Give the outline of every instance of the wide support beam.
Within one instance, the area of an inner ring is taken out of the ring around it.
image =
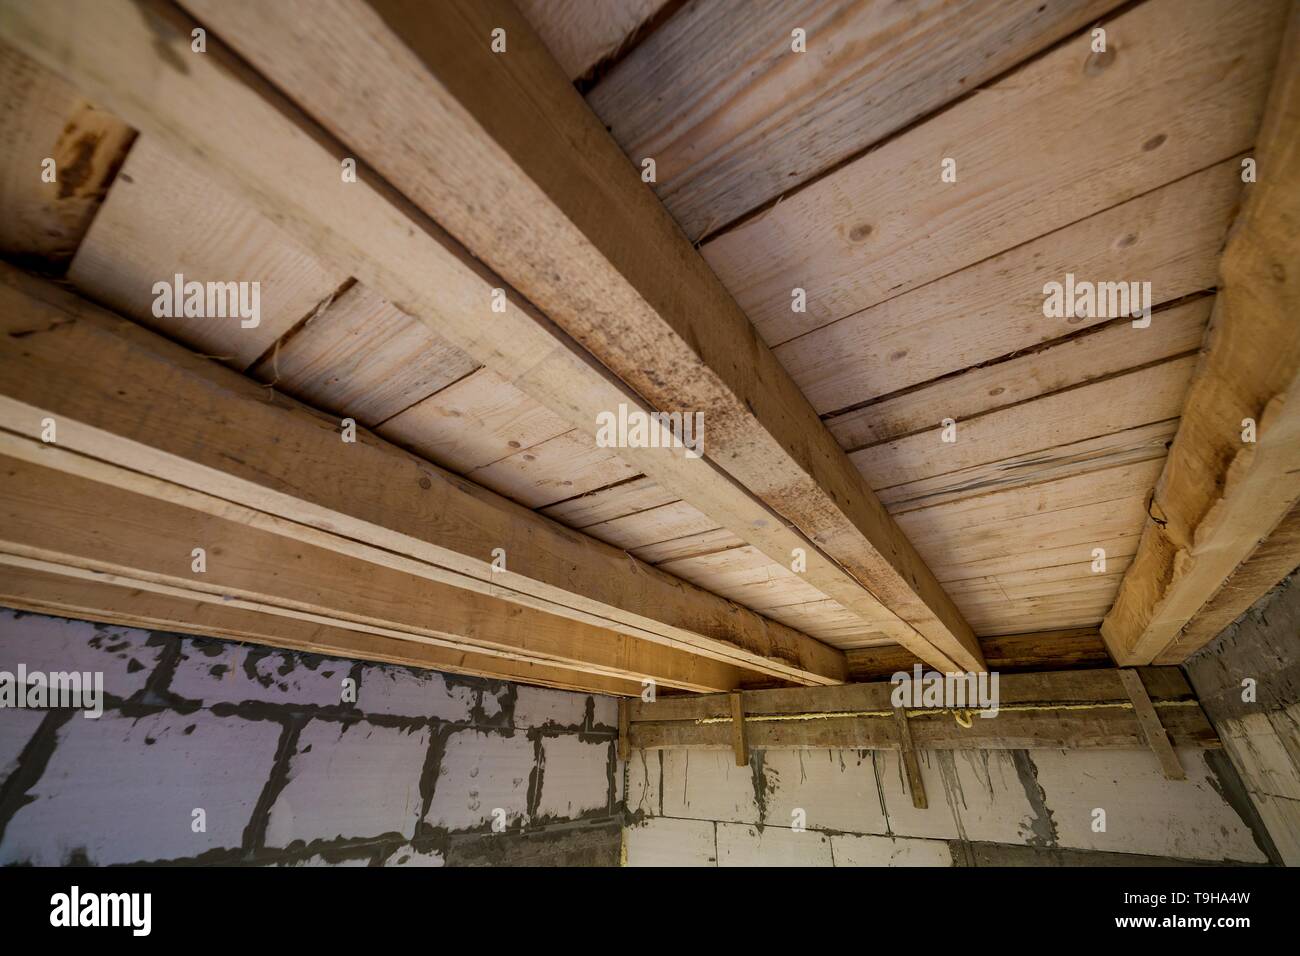
[[[384,4],[378,12],[362,4],[188,4],[209,30],[207,54],[190,53],[191,20],[153,2],[55,0],[37,12],[15,0],[0,2],[0,34],[213,179],[238,192],[319,255],[332,261],[578,427],[594,431],[598,414],[619,408],[705,413],[705,461],[689,459],[680,448],[628,448],[619,452],[634,466],[785,566],[804,550],[806,580],[938,668],[984,669],[976,641],[958,611],[747,321],[514,10],[505,4]],[[334,140],[222,49],[220,36],[347,147]],[[345,155],[361,159],[361,182],[341,184],[338,164]],[[495,57],[488,47],[496,21],[507,25],[509,53]],[[509,297],[504,314],[491,309],[497,287]],[[364,92],[377,82],[387,93],[378,101]]]
[[[907,734],[916,750],[955,749],[1093,748],[1146,749],[1148,739],[1120,672],[1115,669],[1001,675],[998,714],[982,718],[974,709],[906,707]],[[745,691],[741,694],[748,746],[751,750],[845,748],[899,751],[903,746],[891,682],[824,687]],[[652,702],[629,700],[629,744],[634,749],[695,748],[724,750],[733,748],[733,707],[731,694],[659,698]],[[1221,744],[1179,668],[1148,668],[1141,671],[1148,700],[1175,746],[1218,748]]]
[[[692,691],[729,689],[738,685],[741,673],[730,665],[512,604],[484,594],[455,588],[276,534],[259,526],[255,513],[230,504],[222,517],[170,503],[160,487],[158,495],[128,491],[17,458],[0,455],[0,565],[46,570],[66,568],[80,576],[170,596],[226,604],[269,615],[518,660],[537,661],[624,680],[648,681]],[[62,450],[37,448],[35,458],[73,457]]]
[[[1210,601],[1203,605],[1164,652],[1155,659],[1155,664],[1176,664],[1182,662],[1216,637],[1295,569],[1300,566],[1300,506],[1297,506],[1255,551],[1248,560],[1238,567]]]
[[[844,654],[813,639],[655,569],[602,542],[573,531],[359,430],[355,444],[342,442],[338,423],[46,282],[0,265],[0,406],[4,427],[33,441],[43,435],[46,418],[54,421],[57,449],[79,453],[74,457],[52,455],[41,461],[52,468],[84,468],[88,459],[118,466],[111,479],[122,487],[155,495],[163,486],[178,503],[219,514],[230,502],[256,512],[262,523],[280,519],[276,532],[324,548],[594,626],[798,683],[832,683],[844,677]],[[493,570],[493,549],[505,553],[506,570]]]
[[[9,565],[0,567],[0,606],[40,613],[125,626],[207,636],[336,657],[380,662],[589,693],[634,697],[642,691],[640,683],[539,663],[512,659],[351,630],[252,611],[245,608],[167,594],[111,583],[102,576],[86,576],[67,568],[39,570]]]
[[[1151,517],[1101,632],[1114,659],[1124,665],[1170,660],[1173,645],[1184,658],[1201,645],[1179,635],[1300,502],[1300,265],[1300,71],[1300,10],[1292,11],[1255,153],[1255,181],[1247,184],[1244,206],[1228,238],[1220,266],[1221,279],[1204,354],[1192,380],[1180,424],[1149,509]],[[1214,635],[1200,630],[1201,643]]]

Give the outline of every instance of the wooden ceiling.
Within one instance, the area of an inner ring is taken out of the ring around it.
[[[1297,161],[1296,15],[1287,0],[918,0],[914,3],[601,0],[446,1],[58,0],[43,7],[0,1],[0,213],[2,373],[0,600],[11,605],[612,693],[638,693],[642,679],[693,692],[775,683],[830,684],[870,672],[872,659],[969,669],[1096,662],[1105,647],[1119,664],[1179,661],[1296,565],[1297,421]],[[704,414],[704,461],[664,449],[597,447],[596,414],[619,406]],[[1152,284],[1151,326],[1121,318],[1045,318],[1043,284],[1066,277]],[[261,282],[261,322],[155,316],[153,283],[185,279]],[[342,418],[360,425],[356,444],[339,441]],[[1258,441],[1242,444],[1242,419],[1258,421]],[[58,182],[40,181],[43,159],[56,159]],[[207,570],[191,570],[192,548],[208,549]],[[61,429],[54,444],[40,440],[46,417]],[[791,51],[793,29],[806,30],[807,53]]]

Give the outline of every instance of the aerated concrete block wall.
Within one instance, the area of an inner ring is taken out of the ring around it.
[[[1241,777],[1250,798],[1265,823],[1284,863],[1300,867],[1300,577],[1291,575],[1185,664],[1186,673]]]
[[[102,717],[87,719],[79,711],[0,708],[0,864],[122,864],[139,863],[404,866],[541,864],[618,865],[622,798],[616,760],[617,719],[614,699],[268,649],[240,643],[102,625],[0,609],[0,672],[102,671],[106,703]],[[356,703],[342,700],[345,677],[356,681]]]
[[[1221,751],[1179,750],[1188,780],[1176,783],[1163,778],[1153,754],[1146,750],[931,751],[918,754],[929,808],[914,809],[896,752],[819,750],[752,752],[749,766],[736,767],[731,751],[671,750],[632,753],[628,766],[626,852],[628,865],[975,866],[998,865],[1152,865],[1207,861],[1269,863],[1270,848],[1237,778]]]

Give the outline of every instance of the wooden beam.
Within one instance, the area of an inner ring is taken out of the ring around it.
[[[521,661],[261,613],[239,607],[110,583],[104,576],[85,577],[65,568],[39,570],[8,564],[0,575],[0,605],[34,612],[140,628],[214,637],[337,657],[394,664],[588,693],[633,696],[641,691],[638,683],[531,661]]]
[[[914,749],[1137,748],[1147,747],[1142,727],[1118,669],[1105,669],[1001,675],[999,689],[999,714],[988,719],[973,714],[970,728],[958,723],[949,709],[907,708],[908,729]],[[890,682],[815,688],[790,688],[742,692],[748,746],[753,750],[844,748],[898,750],[900,740]],[[633,749],[683,748],[732,750],[732,702],[728,693],[682,697],[659,697],[655,702],[629,701],[629,740]],[[1148,695],[1175,745],[1217,749],[1221,744],[1179,668],[1143,668]]]
[[[735,757],[736,766],[747,766],[749,762],[749,751],[745,723],[745,713],[742,693],[734,692],[730,694],[732,744]]]
[[[174,501],[218,513],[231,502],[259,513],[258,521],[280,518],[279,533],[451,585],[502,599],[794,682],[831,683],[844,676],[843,654],[811,638],[635,560],[622,551],[553,522],[359,430],[356,443],[342,443],[337,420],[317,413],[46,282],[0,265],[1,406],[5,427],[34,439],[48,416],[57,422],[57,448],[79,452],[80,458],[49,456],[48,467],[85,467],[85,457],[120,466],[113,479],[129,490],[163,488],[147,478],[163,479]],[[506,571],[492,570],[492,551],[505,551]],[[177,498],[185,488],[199,494]]]
[[[906,709],[901,707],[894,707],[893,714],[901,760],[904,765],[913,806],[918,809],[928,809],[928,802],[917,756],[911,736]]]
[[[1109,666],[1112,661],[1096,626],[984,637],[980,641],[989,669],[1003,673]],[[896,672],[910,672],[915,664],[925,663],[898,644],[846,650],[850,681],[855,683],[887,680]]]
[[[1211,599],[1202,606],[1171,644],[1154,661],[1158,664],[1176,664],[1185,660],[1215,638],[1282,580],[1300,565],[1300,506],[1296,506],[1277,528],[1258,546],[1249,559],[1240,565]]]
[[[691,460],[680,449],[628,448],[619,452],[627,461],[784,565],[799,547],[807,553],[806,580],[833,599],[873,620],[888,607],[890,635],[943,669],[984,669],[977,643],[959,612],[703,260],[697,255],[518,15],[507,3],[380,4],[343,3],[324,18],[306,5],[188,4],[210,29],[207,55],[189,53],[191,21],[148,3],[144,17],[118,0],[86,7],[64,0],[35,14],[19,2],[0,4],[0,29],[10,41],[221,182],[237,190],[320,256],[348,264],[358,279],[571,422],[594,432],[598,415],[626,404],[635,410],[706,414],[705,461]],[[221,50],[219,36],[346,145],[320,146],[323,133]],[[339,185],[339,155],[363,159],[363,182]],[[514,41],[507,56],[489,51],[490,30],[503,23]],[[410,206],[407,200],[443,225],[500,276],[494,274]],[[375,82],[389,90],[381,108],[359,90]],[[491,311],[492,289],[508,292],[506,313]],[[366,75],[366,84],[335,83],[347,75]]]
[[[1121,668],[1118,673],[1131,702],[1146,743],[1155,754],[1165,777],[1172,780],[1186,780],[1186,774],[1181,766],[1164,727],[1148,695],[1139,672],[1128,668]]]
[[[630,754],[628,739],[629,716],[627,700],[619,700],[618,705],[618,713],[619,731],[617,756],[620,761],[628,761]]]
[[[1170,659],[1167,650],[1177,642],[1183,656],[1196,650],[1195,641],[1179,642],[1179,634],[1283,521],[1300,499],[1300,341],[1295,322],[1300,312],[1300,106],[1300,74],[1293,68],[1300,56],[1300,12],[1293,7],[1254,156],[1256,181],[1247,184],[1243,208],[1228,238],[1220,268],[1222,279],[1204,352],[1190,386],[1179,427],[1149,508],[1151,518],[1101,631],[1113,656],[1122,665]],[[1254,426],[1255,441],[1247,441],[1247,430]]]
[[[688,690],[729,689],[738,685],[741,672],[729,665],[506,602],[488,595],[459,589],[275,533],[284,523],[262,521],[256,513],[229,503],[221,516],[170,503],[162,487],[132,492],[0,454],[0,549],[2,562],[11,565],[54,564],[110,576],[118,583],[166,594],[226,603],[269,614],[521,660],[533,660],[628,680],[650,680]],[[36,449],[35,458],[72,457],[59,449]],[[195,548],[203,549],[203,569],[195,571]]]

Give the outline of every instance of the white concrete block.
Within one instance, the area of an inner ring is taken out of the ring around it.
[[[293,705],[337,706],[342,702],[343,680],[349,676],[354,663],[335,658],[321,658],[244,643],[195,640],[186,640],[168,689],[178,697],[200,701],[206,706],[247,701]]]
[[[632,867],[716,866],[716,849],[715,826],[714,822],[666,818],[648,818],[639,824],[623,829],[628,865]]]
[[[1045,810],[1029,761],[1011,751],[958,750],[933,752],[930,755],[939,768],[944,788],[942,792],[928,791],[930,801],[946,800],[954,813],[960,835],[967,840],[1045,846],[1053,845],[1053,829],[1050,808]]]
[[[662,751],[632,750],[627,765],[627,777],[625,805],[629,813],[639,813],[656,816],[661,815],[660,804],[660,785],[662,773],[661,757]]]
[[[372,714],[430,718],[456,723],[464,723],[470,720],[475,694],[471,687],[463,685],[450,686],[442,673],[429,671],[419,672],[396,666],[369,666],[364,670],[358,691],[357,706],[363,713]]]
[[[873,751],[877,777],[884,800],[889,833],[893,835],[943,839],[958,838],[959,830],[955,812],[937,754],[931,751],[918,751],[918,761],[927,797],[928,809],[916,809],[906,783],[905,772],[898,753],[893,751]]]
[[[585,717],[588,695],[557,690],[519,685],[514,706],[514,727],[522,729],[557,725],[563,727],[574,727],[582,724]]]
[[[789,866],[804,867],[833,865],[829,835],[812,830],[797,832],[786,828],[771,826],[761,828],[746,824],[717,823],[718,866]]]
[[[143,687],[163,653],[163,641],[157,638],[150,645],[151,635],[144,630],[52,617],[0,608],[0,669],[14,674],[18,663],[24,663],[30,672],[87,671],[104,673],[104,692],[120,697],[130,697]]]
[[[453,830],[477,828],[494,822],[493,810],[498,808],[504,809],[507,827],[526,819],[529,783],[537,762],[533,743],[520,733],[510,736],[470,729],[457,732],[451,735],[442,754],[427,823]]]
[[[110,711],[96,721],[74,717],[64,725],[45,771],[29,793],[36,799],[17,811],[6,830],[0,849],[0,863],[29,862],[38,865],[61,865],[77,853],[100,865],[194,857],[213,848],[238,848],[257,801],[270,774],[281,730],[277,723],[216,716],[202,710],[190,715],[166,713],[131,719]],[[194,808],[205,810],[206,832],[193,833]]]
[[[682,818],[753,823],[759,822],[759,810],[751,766],[736,767],[732,751],[674,749],[663,751],[663,815]]]
[[[600,695],[592,695],[593,705],[593,722],[596,728],[607,728],[616,731],[618,726],[618,718],[617,714],[618,698]]]
[[[411,838],[423,805],[419,784],[429,744],[428,732],[376,726],[365,722],[349,724],[314,719],[303,728],[289,768],[289,780],[277,797],[271,811],[266,838],[267,846],[282,847],[299,840],[375,837],[393,832]]]
[[[874,866],[896,867],[908,866],[951,867],[953,863],[950,847],[947,841],[850,834],[835,834],[830,837],[835,867]]]
[[[843,750],[771,750],[764,753],[764,773],[771,786],[766,796],[765,822],[779,826],[792,826],[795,809],[802,809],[807,828],[849,831],[863,833],[882,833],[886,832],[885,817],[871,751]]]
[[[586,742],[573,734],[547,738],[542,739],[542,787],[536,813],[539,819],[573,819],[589,811],[608,811],[611,802],[609,768],[612,744],[608,742]]]
[[[1148,750],[1064,751],[1035,750],[1030,752],[1055,821],[1061,846],[1196,859],[1262,862],[1266,859],[1255,843],[1248,827],[1216,791],[1202,750],[1179,747],[1178,756],[1187,773],[1187,781],[1165,780],[1154,755]],[[1094,807],[1106,810],[1106,831],[1099,833],[1092,830]]]

